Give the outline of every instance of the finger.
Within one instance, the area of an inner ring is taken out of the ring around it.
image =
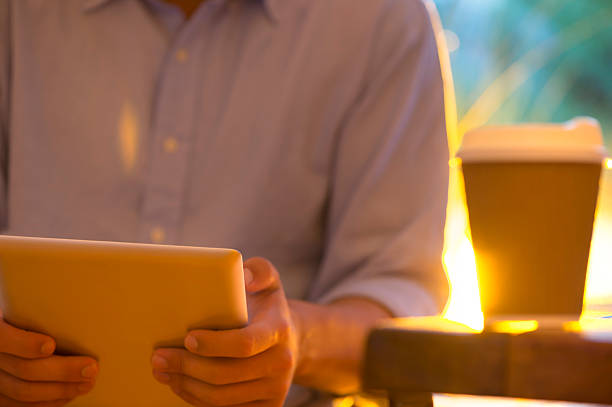
[[[71,399],[50,401],[42,402],[29,403],[17,401],[4,396],[0,395],[0,406],[5,407],[60,407],[65,405],[71,401]]]
[[[0,369],[18,378],[29,381],[64,382],[78,382],[89,381],[95,378],[98,372],[98,366],[97,361],[89,357],[71,356],[53,356],[42,359],[25,359],[6,354],[0,354]]]
[[[284,397],[279,399],[273,400],[263,400],[233,405],[232,407],[282,407],[284,404]],[[183,390],[178,391],[174,391],[178,396],[188,403],[194,406],[203,407],[215,407],[213,404],[204,402],[199,400],[194,396]]]
[[[159,372],[185,375],[209,384],[220,385],[251,381],[267,377],[276,377],[292,370],[294,365],[294,359],[292,354],[286,347],[276,346],[269,350],[253,357],[244,359],[222,358],[206,358],[195,355],[183,349],[159,349],[154,352],[152,359],[152,367]]]
[[[186,348],[191,352],[201,356],[210,357],[219,357],[248,358],[265,351],[278,343],[281,338],[280,330],[270,328],[269,324],[264,321],[247,326],[246,328],[222,331],[204,330],[195,330],[190,332],[185,339],[184,343]]]
[[[285,398],[284,396],[275,400],[262,400],[239,404],[234,405],[231,407],[283,407]],[[183,389],[176,389],[172,389],[175,394],[182,399],[188,403],[194,406],[205,407],[216,407],[210,403],[205,403]]]
[[[248,268],[245,267],[243,271],[244,272],[244,276],[245,286],[246,287],[250,286],[253,281],[253,275],[252,271]]]
[[[90,392],[94,385],[94,382],[73,383],[43,382],[30,382],[19,379],[3,371],[0,371],[0,393],[14,400],[22,402],[34,402],[51,401],[63,399],[71,399],[77,396]]]
[[[16,328],[10,325],[4,321],[0,319],[0,352],[10,354],[24,358],[32,359],[50,356],[55,350],[55,341],[51,338],[45,335],[27,331]]]
[[[280,381],[270,380],[259,380],[235,384],[218,386],[205,383],[183,375],[173,374],[168,374],[164,377],[156,373],[155,378],[159,381],[170,386],[173,391],[178,394],[189,394],[205,404],[216,406],[226,406],[279,398],[283,397],[289,385]]]
[[[174,393],[189,404],[195,406],[202,407],[207,405],[205,404],[199,400],[194,396],[190,394],[185,391],[180,390],[176,391],[173,390]]]
[[[244,267],[250,271],[252,275],[252,281],[246,287],[247,292],[254,293],[267,290],[274,290],[280,288],[280,280],[279,275],[275,267],[266,259],[258,257],[248,259],[244,264]]]

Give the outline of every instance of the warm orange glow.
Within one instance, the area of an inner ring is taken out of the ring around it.
[[[352,407],[355,403],[355,399],[351,396],[348,396],[344,397],[334,398],[332,402],[332,407]]]
[[[592,312],[587,312],[581,317],[579,321],[574,321],[563,323],[563,330],[567,332],[583,333],[587,335],[590,334],[604,333],[608,336],[612,334],[612,319],[602,318],[603,314],[600,314]]]
[[[461,395],[443,394],[434,394],[434,405],[437,407],[505,407],[531,406],[562,407],[567,407],[568,404],[560,402],[544,402],[515,398],[491,397]]]
[[[472,246],[460,160],[455,156],[464,134],[472,128],[486,124],[507,99],[550,59],[554,56],[563,53],[566,49],[584,41],[596,34],[596,30],[587,22],[579,22],[563,31],[560,35],[564,41],[547,41],[537,45],[500,75],[482,94],[459,123],[457,113],[454,86],[448,48],[444,30],[433,1],[426,0],[438,46],[444,83],[445,107],[450,155],[450,179],[443,261],[451,289],[449,301],[443,314],[445,318],[464,324],[476,330],[482,330],[484,323],[480,303],[474,251]],[[601,193],[602,198],[596,215],[585,296],[585,303],[588,307],[609,304],[612,298],[612,248],[612,204],[605,202],[606,196],[612,194],[611,171],[604,171]],[[604,169],[612,171],[612,157],[604,162]]]
[[[520,334],[530,332],[537,330],[539,326],[538,321],[534,320],[528,320],[524,321],[497,321],[492,323],[487,329],[494,332],[512,334]]]
[[[448,275],[451,291],[450,298],[444,313],[445,318],[462,323],[478,330],[483,329],[483,316],[481,311],[474,253],[468,233],[469,229],[465,209],[456,207],[448,210],[449,216],[446,229],[447,240],[443,256],[443,262]]]
[[[426,0],[425,4],[429,13],[436,39],[441,66],[441,70],[444,86],[445,110],[445,114],[447,126],[447,132],[451,157],[454,157],[454,153],[458,150],[460,142],[460,137],[457,130],[458,117],[457,113],[455,92],[451,65],[445,33],[442,23],[435,4],[432,0]]]
[[[120,157],[121,157],[124,169],[126,173],[130,173],[134,170],[136,162],[139,146],[139,140],[140,134],[139,124],[134,106],[129,102],[125,102],[122,107],[120,114],[118,125],[118,140]]]
[[[480,333],[481,329],[476,329],[465,324],[461,323],[445,318],[434,316],[432,317],[419,317],[397,318],[387,322],[388,326],[405,328],[415,331],[429,331],[451,333],[463,333],[467,334]]]
[[[450,169],[449,200],[447,211],[447,221],[445,231],[445,244],[443,256],[443,261],[451,289],[450,299],[444,312],[444,318],[464,324],[475,330],[481,330],[483,326],[483,319],[480,304],[474,255],[472,248],[459,159],[455,155],[460,145],[462,134],[459,133],[457,126],[458,121],[452,72],[445,33],[433,1],[429,0],[426,3],[436,36],[444,84],[445,108],[450,157],[449,165]]]
[[[334,398],[332,401],[332,407],[380,407],[388,404],[386,398],[376,397],[371,394],[354,394],[356,395]]]
[[[612,273],[610,273],[612,265],[612,218],[609,214],[605,214],[598,210],[592,242],[587,283],[585,295],[585,301],[592,303],[596,303],[600,300],[608,302],[612,288]]]
[[[587,309],[592,310],[599,308],[603,305],[610,312],[609,305],[612,301],[612,203],[609,197],[612,196],[612,171],[610,171],[612,164],[612,159],[607,159],[604,163],[604,169],[600,186],[600,197],[596,213],[589,262],[586,288],[585,293],[585,303]]]
[[[449,168],[452,170],[450,171],[460,168],[461,164],[461,159],[457,157],[455,157],[449,160]]]
[[[470,129],[486,124],[507,99],[551,58],[562,53],[567,49],[592,37],[597,31],[587,22],[579,22],[565,30],[561,35],[564,41],[549,41],[539,44],[512,65],[486,89],[459,123],[457,113],[454,86],[448,49],[444,31],[433,1],[426,0],[436,35],[444,84],[448,140],[451,160],[449,162],[450,174],[449,197],[443,261],[451,288],[450,298],[444,313],[444,317],[467,325],[478,330],[483,329],[483,316],[481,311],[474,253],[471,242],[471,238],[459,159],[455,157],[463,136]],[[608,304],[612,296],[612,249],[612,205],[600,202],[596,217],[585,298],[585,305]],[[612,193],[612,183],[606,180],[612,173],[605,170],[602,185],[602,196]],[[612,157],[604,162],[604,169],[612,170]]]

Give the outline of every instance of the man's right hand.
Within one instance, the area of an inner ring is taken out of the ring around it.
[[[76,397],[88,393],[93,388],[98,371],[98,365],[95,359],[89,357],[73,356],[58,356],[53,354],[55,350],[55,341],[48,336],[19,329],[7,324],[0,313],[0,407],[15,407],[19,406],[38,407],[56,407],[63,406]]]

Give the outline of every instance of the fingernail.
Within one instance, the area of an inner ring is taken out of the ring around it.
[[[187,336],[185,340],[185,345],[187,348],[188,349],[192,351],[196,351],[198,347],[198,343],[196,339],[192,336]]]
[[[81,372],[82,377],[87,378],[92,378],[96,376],[97,372],[97,368],[95,364],[91,364],[83,368]]]
[[[77,386],[77,390],[79,393],[80,394],[84,394],[90,392],[93,387],[93,384],[89,383],[85,384],[81,384]]]
[[[152,366],[156,368],[163,369],[165,369],[169,367],[168,363],[166,359],[158,355],[154,355],[152,358]]]
[[[40,351],[43,355],[50,355],[54,352],[55,346],[53,342],[51,341],[47,341],[41,346]]]
[[[170,382],[170,377],[168,374],[156,371],[153,371],[154,377],[158,380],[163,383],[167,383]]]
[[[244,274],[245,286],[249,286],[252,282],[253,280],[253,276],[252,271],[248,268],[244,268]]]

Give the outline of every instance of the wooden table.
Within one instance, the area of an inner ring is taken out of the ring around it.
[[[418,319],[396,320],[374,330],[369,337],[363,374],[364,388],[368,391],[386,395],[393,406],[433,406],[431,393],[444,393],[487,396],[516,397],[520,398],[606,404],[612,405],[612,328],[588,331],[581,327],[571,332],[560,330],[541,330],[520,334],[503,333],[494,331],[477,333],[454,325]]]

